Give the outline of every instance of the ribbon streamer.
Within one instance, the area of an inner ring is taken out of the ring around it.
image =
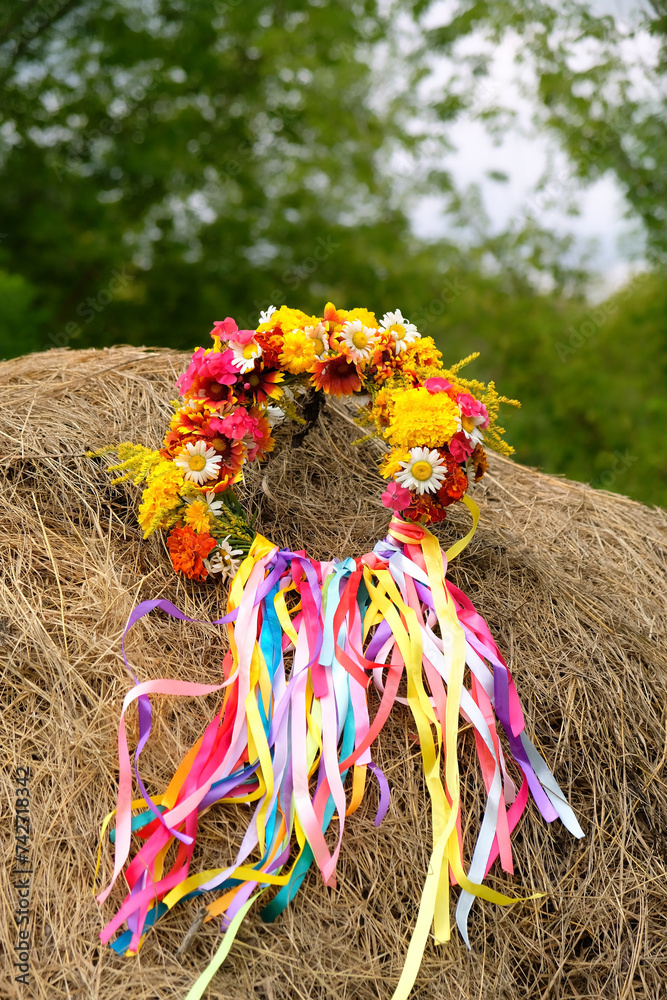
[[[207,893],[207,920],[218,918],[226,934],[213,962],[192,988],[186,1000],[198,1000],[231,947],[235,935],[253,900],[275,886],[277,891],[260,912],[265,921],[274,921],[297,893],[309,868],[315,863],[327,885],[334,887],[346,820],[362,803],[369,768],[380,784],[379,825],[389,806],[389,784],[371,757],[372,746],[396,702],[407,705],[417,730],[431,806],[433,846],[418,917],[394,1000],[405,1000],[411,992],[431,928],[438,944],[450,938],[450,884],[461,886],[455,922],[468,945],[468,915],[476,897],[505,906],[518,900],[485,887],[484,879],[497,857],[506,873],[513,872],[511,836],[531,796],[547,823],[558,817],[576,838],[584,835],[559,786],[524,731],[524,721],[515,685],[488,628],[467,597],[446,579],[447,559],[455,557],[473,535],[479,514],[472,500],[464,496],[474,518],[471,532],[444,555],[435,536],[422,526],[393,517],[387,537],[361,558],[321,563],[257,536],[230,589],[227,614],[215,623],[227,628],[229,644],[220,685],[207,685],[171,680],[136,683],[124,701],[118,739],[120,776],[115,831],[110,831],[115,853],[113,876],[97,902],[104,902],[122,870],[130,892],[99,936],[105,944],[125,925],[111,946],[118,954],[137,953],[147,933],[177,902]],[[151,695],[199,696],[222,690],[222,707],[184,759],[164,793],[151,799],[139,776],[138,759],[151,733]],[[254,810],[237,854],[222,867],[198,873],[191,870],[199,816],[218,802],[254,803]],[[457,745],[460,718],[474,729],[477,755],[487,798],[470,865],[465,869]],[[136,700],[139,708],[139,738],[133,766],[142,798],[132,801],[132,770],[124,723],[125,710]],[[148,601],[134,609],[122,638],[142,616],[156,610],[190,622],[170,601]],[[503,731],[521,784],[517,792],[499,736]],[[373,718],[369,713],[368,688],[372,682],[381,696]],[[130,861],[133,833],[142,843]]]

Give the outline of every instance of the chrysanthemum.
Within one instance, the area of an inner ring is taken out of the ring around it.
[[[197,534],[208,533],[211,527],[212,518],[208,505],[205,500],[195,499],[190,501],[183,518],[184,522],[191,527]]]
[[[393,406],[389,426],[385,434],[392,445],[407,448],[422,446],[436,448],[447,444],[460,428],[460,412],[456,403],[444,392],[432,394],[425,388],[421,387],[397,392],[393,398]]]
[[[182,453],[175,458],[174,463],[182,469],[185,479],[201,485],[208,480],[217,478],[220,468],[221,458],[212,447],[208,447],[206,441],[200,440],[193,444],[192,442],[187,443]]]
[[[167,544],[175,571],[183,573],[188,578],[201,581],[205,579],[208,571],[204,564],[204,560],[216,545],[216,540],[207,533],[198,534],[188,525],[183,526],[177,525],[167,538]]]
[[[329,359],[315,362],[311,381],[316,388],[337,397],[351,395],[361,388],[361,381],[356,366],[343,355],[337,355]]]
[[[379,471],[381,476],[386,479],[390,479],[395,477],[396,473],[400,471],[401,467],[401,463],[409,460],[409,452],[405,449],[400,448],[393,450],[386,455],[380,463]]]
[[[393,312],[388,312],[384,315],[380,325],[382,330],[386,331],[391,337],[393,344],[395,353],[398,354],[406,350],[407,346],[421,337],[415,325],[411,323],[403,317],[400,309]]]
[[[243,556],[242,549],[233,549],[229,541],[229,536],[226,538],[218,541],[216,548],[211,551],[209,558],[204,560],[204,565],[209,572],[213,574],[220,574],[222,579],[234,577],[240,565],[240,560],[236,557]]]
[[[358,362],[365,362],[369,361],[378,339],[377,330],[364,326],[360,318],[346,322],[341,331],[340,336],[346,347],[349,358]]]
[[[318,321],[317,317],[310,316],[302,311],[297,309],[293,309],[284,305],[271,314],[267,321],[258,325],[257,332],[261,333],[278,328],[285,334],[295,329],[302,329],[306,326],[316,324]]]
[[[402,470],[396,476],[396,481],[409,489],[417,491],[420,495],[426,492],[431,493],[436,493],[447,474],[445,463],[437,451],[415,446],[410,451],[409,461],[400,463]]]
[[[296,375],[301,374],[311,369],[316,357],[315,342],[308,337],[305,331],[298,329],[285,334],[280,359],[281,365],[291,373]]]

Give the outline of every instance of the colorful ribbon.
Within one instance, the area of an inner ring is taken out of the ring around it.
[[[485,622],[462,593],[446,580],[447,556],[454,558],[473,534],[479,512],[466,497],[474,518],[471,532],[444,555],[436,538],[422,526],[393,518],[388,537],[362,558],[320,563],[257,536],[230,589],[227,614],[213,623],[227,626],[230,649],[223,662],[224,680],[215,686],[172,680],[137,682],[123,704],[118,740],[120,776],[114,842],[115,860],[112,881],[97,898],[102,904],[123,869],[130,892],[99,936],[105,944],[126,924],[112,946],[118,954],[137,952],[148,930],[181,900],[208,893],[207,919],[221,918],[225,935],[213,963],[191,990],[186,1000],[197,1000],[224,959],[253,900],[275,885],[279,889],[260,914],[272,922],[294,897],[313,861],[332,888],[346,820],[362,802],[368,768],[377,777],[381,790],[376,826],[389,806],[389,785],[371,758],[371,748],[396,702],[407,704],[417,729],[431,803],[433,848],[416,925],[394,1000],[405,1000],[413,987],[431,927],[438,943],[450,938],[450,882],[461,886],[455,921],[467,944],[469,911],[476,896],[503,905],[518,901],[488,888],[482,882],[497,856],[504,870],[512,873],[511,835],[531,795],[546,821],[559,817],[576,837],[584,835],[560,788],[523,730],[524,721],[514,683]],[[184,759],[163,795],[151,799],[141,780],[137,762],[151,732],[150,695],[197,696],[223,690],[222,708]],[[237,854],[225,867],[192,874],[191,864],[200,813],[219,802],[254,802],[254,812]],[[459,716],[473,727],[487,801],[469,869],[464,867],[458,748]],[[132,801],[132,771],[123,717],[135,700],[139,710],[139,737],[133,767],[143,799]],[[137,620],[156,609],[184,621],[192,621],[168,601],[141,603],[130,616],[122,641]],[[518,793],[508,772],[498,728],[503,730],[522,781]],[[366,690],[372,681],[381,695],[379,707],[371,720]],[[144,842],[128,865],[133,832]],[[334,848],[326,834],[335,821],[337,832]],[[178,850],[167,866],[167,854],[175,840]],[[397,695],[404,680],[406,698]]]

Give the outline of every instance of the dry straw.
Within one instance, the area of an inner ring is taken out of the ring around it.
[[[162,1000],[184,996],[220,941],[215,923],[207,923],[176,956],[202,902],[185,903],[150,932],[139,958],[122,959],[98,943],[98,932],[123,895],[120,883],[101,913],[93,898],[93,877],[99,825],[116,798],[116,721],[130,683],[120,656],[120,633],[138,599],[167,596],[192,617],[212,619],[222,612],[226,590],[213,584],[193,585],[174,578],[161,537],[143,542],[135,520],[136,488],[109,485],[105,460],[84,458],[84,451],[126,439],[157,446],[167,420],[174,381],[187,355],[125,347],[101,351],[54,351],[1,364],[2,576],[0,623],[4,736],[2,782],[2,997]],[[532,805],[517,832],[515,878],[492,871],[492,886],[545,890],[545,897],[504,910],[476,903],[471,923],[472,953],[456,937],[445,947],[428,946],[414,996],[424,998],[554,998],[658,998],[667,983],[667,796],[666,513],[496,459],[477,496],[483,519],[474,540],[450,571],[487,619],[512,668],[526,713],[529,733],[571,799],[587,835],[577,842],[557,822],[547,828]],[[392,786],[392,803],[383,826],[375,830],[376,788],[347,826],[337,892],[328,891],[312,872],[288,912],[269,926],[253,910],[207,996],[229,1000],[303,998],[364,1000],[390,996],[400,974],[428,862],[429,814],[413,724],[398,705],[375,750]],[[380,503],[372,450],[350,445],[360,432],[331,404],[297,450],[284,428],[271,461],[246,476],[243,501],[259,509],[258,527],[274,540],[322,557],[360,554],[384,534],[389,516]],[[135,627],[127,648],[140,678],[171,676],[212,683],[219,679],[222,635],[215,627],[186,625],[156,614]],[[15,889],[11,887],[13,771],[31,767],[31,985],[13,983]],[[157,699],[153,737],[142,766],[148,788],[158,793],[217,707],[214,696],[206,701]],[[197,869],[228,863],[249,818],[248,807],[215,807],[203,817],[196,855]],[[460,741],[466,824],[477,825],[480,791],[471,736],[463,730]],[[468,514],[455,510],[439,532],[445,542],[463,533]],[[113,862],[108,844],[103,851],[102,877],[108,880]]]

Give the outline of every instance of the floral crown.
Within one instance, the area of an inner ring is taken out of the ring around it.
[[[423,336],[398,310],[385,313],[380,321],[367,308],[337,309],[329,302],[319,317],[285,306],[261,312],[257,329],[240,330],[232,318],[213,323],[213,347],[197,349],[177,384],[181,394],[161,450],[125,443],[119,447],[120,464],[112,468],[145,485],[138,518],[146,538],[158,528],[169,531],[167,543],[175,570],[199,581],[210,575],[233,576],[238,568],[238,558],[248,552],[255,535],[234,492],[246,463],[264,459],[274,448],[273,428],[287,418],[305,424],[296,407],[298,397],[309,391],[353,399],[359,406],[357,422],[390,447],[380,464],[380,473],[388,481],[381,503],[408,520],[426,525],[444,520],[447,506],[459,501],[488,468],[484,443],[505,454],[511,453],[496,422],[500,402],[517,403],[498,395],[494,385],[460,378],[459,369],[479,355],[473,354],[447,370],[432,338]]]

